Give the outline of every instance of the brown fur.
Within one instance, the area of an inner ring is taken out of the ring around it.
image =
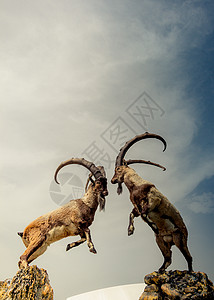
[[[104,197],[108,195],[106,181],[99,180],[95,180],[94,184],[91,184],[85,194],[81,199],[73,200],[61,207],[38,218],[32,222],[25,228],[24,232],[19,234],[22,238],[23,242],[27,248],[20,258],[19,267],[26,267],[31,262],[46,251],[47,247],[52,243],[66,237],[80,235],[81,239],[79,241],[68,244],[66,250],[68,250],[86,241],[90,252],[96,253],[93,243],[91,239],[89,227],[92,223],[98,206],[100,197]]]
[[[164,262],[158,271],[164,271],[171,263],[171,246],[176,245],[182,253],[187,261],[189,270],[192,271],[192,258],[187,246],[187,237],[188,235],[186,227],[180,214],[178,211],[169,201],[152,183],[143,179],[130,167],[124,165],[116,168],[115,173],[111,181],[114,184],[124,182],[130,193],[130,199],[133,204],[134,208],[130,214],[130,218],[128,230],[129,235],[133,234],[134,230],[134,218],[141,215],[142,219],[154,230],[156,237],[156,241],[164,257]]]

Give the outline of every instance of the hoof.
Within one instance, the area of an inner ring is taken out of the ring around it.
[[[97,254],[97,252],[95,248],[90,248],[89,251],[95,254]]]
[[[128,236],[132,235],[134,232],[134,227],[133,226],[129,228],[128,229]]]
[[[69,243],[66,248],[66,251],[68,251],[72,248]]]
[[[158,273],[163,274],[165,271],[165,269],[160,268],[158,271]]]
[[[190,273],[194,273],[194,270],[192,268],[187,271]]]
[[[18,267],[21,269],[27,268],[28,266],[28,264],[26,260],[20,260],[18,263]]]

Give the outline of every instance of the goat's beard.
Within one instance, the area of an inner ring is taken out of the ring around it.
[[[100,211],[105,210],[105,201],[106,203],[105,197],[101,194],[100,193],[98,201],[99,205]]]
[[[118,195],[122,194],[122,183],[120,182],[119,181],[117,191]]]

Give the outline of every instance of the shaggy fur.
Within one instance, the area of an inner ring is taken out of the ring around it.
[[[75,242],[68,244],[66,250],[70,249],[81,244],[86,241],[90,252],[97,253],[91,238],[89,227],[92,223],[99,203],[103,203],[101,209],[105,207],[103,205],[104,197],[108,195],[106,178],[100,178],[89,185],[89,188],[81,199],[73,200],[61,207],[38,218],[32,222],[25,228],[24,232],[18,233],[21,237],[23,242],[27,248],[20,258],[19,267],[25,267],[36,258],[44,253],[50,244],[66,237],[80,235],[81,239]]]
[[[187,237],[188,235],[186,227],[180,214],[178,211],[160,191],[150,182],[141,178],[133,169],[123,164],[122,166],[116,167],[114,176],[111,181],[114,184],[119,183],[120,185],[124,182],[130,193],[130,199],[134,207],[129,218],[128,235],[134,234],[134,218],[140,216],[152,229],[155,233],[157,245],[158,245],[164,257],[164,263],[159,269],[160,272],[164,271],[171,263],[171,258],[172,254],[171,249],[172,245],[176,245],[182,253],[187,261],[189,271],[192,271],[192,258],[187,246]]]

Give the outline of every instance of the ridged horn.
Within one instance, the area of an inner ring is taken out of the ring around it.
[[[58,167],[55,172],[54,178],[56,182],[56,183],[60,184],[59,183],[57,179],[58,172],[64,167],[71,164],[76,164],[81,165],[85,167],[92,173],[96,180],[102,177],[106,177],[104,175],[104,170],[100,169],[102,167],[96,167],[92,162],[88,161],[83,158],[72,158],[68,160],[61,163]]]
[[[165,167],[161,165],[150,161],[142,160],[133,160],[129,159],[131,160],[124,160],[125,164],[128,165],[138,163],[142,163],[156,166],[163,169],[164,172],[166,169]]]
[[[135,143],[144,139],[153,138],[160,140],[164,145],[164,147],[163,151],[165,151],[167,144],[164,138],[159,135],[151,133],[145,132],[146,133],[142,134],[136,136],[130,140],[126,142],[124,146],[121,148],[119,153],[116,159],[115,167],[117,167],[123,165],[125,161],[124,160],[125,155],[132,145],[136,144]]]

